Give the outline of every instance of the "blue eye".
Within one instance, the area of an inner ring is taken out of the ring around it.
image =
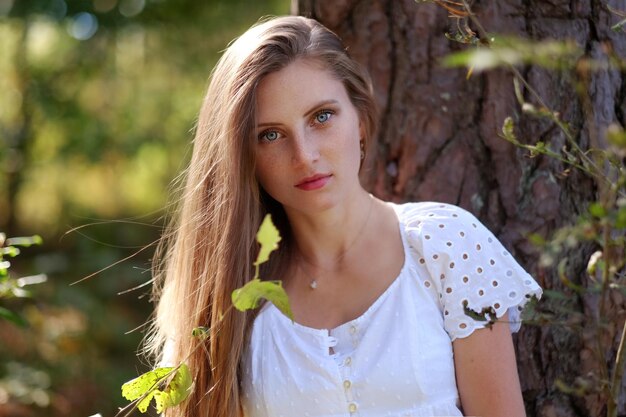
[[[277,140],[279,137],[279,135],[277,131],[269,130],[271,131],[266,131],[260,134],[259,137],[262,141],[263,140],[270,142]]]
[[[332,112],[327,110],[324,110],[316,114],[315,119],[315,121],[322,124],[325,123],[331,118]]]

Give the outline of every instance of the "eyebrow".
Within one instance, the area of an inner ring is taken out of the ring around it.
[[[319,108],[330,104],[338,104],[338,101],[334,99],[327,99],[329,100],[324,100],[316,104],[304,113],[305,116],[310,114],[312,113]],[[270,122],[268,123],[263,123],[257,124],[257,128],[268,126],[275,126],[282,125],[282,123],[274,123]]]

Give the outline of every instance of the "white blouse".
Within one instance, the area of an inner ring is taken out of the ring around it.
[[[410,203],[394,206],[399,222],[405,254],[404,264],[399,275],[382,295],[360,317],[332,329],[315,329],[293,322],[269,302],[264,306],[254,321],[249,342],[242,363],[243,413],[248,417],[403,417],[462,416],[456,384],[451,341],[470,335],[474,330],[485,327],[488,322],[475,320],[465,314],[463,303],[478,313],[485,307],[492,307],[500,318],[508,309],[512,332],[520,329],[519,312],[532,295],[541,297],[541,288],[519,265],[495,237],[470,213],[456,206],[437,203]]]

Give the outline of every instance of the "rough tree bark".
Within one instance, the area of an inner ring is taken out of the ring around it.
[[[504,117],[514,116],[521,141],[532,143],[542,140],[557,149],[564,145],[564,137],[554,125],[525,116],[521,113],[513,92],[512,75],[505,71],[493,71],[466,79],[466,71],[442,68],[438,63],[440,58],[463,47],[447,39],[443,34],[453,29],[454,23],[444,10],[432,4],[418,4],[413,0],[294,0],[293,7],[295,13],[315,18],[339,34],[348,46],[350,54],[367,67],[373,79],[381,116],[380,129],[375,141],[369,145],[369,168],[363,171],[363,182],[376,196],[395,201],[435,200],[457,204],[473,212],[496,234],[526,268],[533,273],[544,288],[565,291],[553,268],[539,268],[537,251],[524,237],[531,232],[548,236],[558,227],[571,222],[596,195],[595,184],[576,171],[564,175],[564,165],[546,158],[529,158],[521,151],[499,137]],[[554,386],[557,379],[572,385],[577,377],[597,368],[597,360],[593,353],[596,334],[587,329],[553,324],[538,326],[525,326],[516,337],[520,375],[529,417],[595,417],[607,414],[602,398],[591,393],[579,397],[562,393]],[[620,19],[606,9],[607,3],[615,9],[626,10],[626,1],[562,0],[474,1],[474,9],[487,31],[537,39],[574,39],[593,59],[606,60],[608,50],[626,58],[626,34],[612,32],[609,27]],[[571,123],[580,145],[586,149],[595,138],[589,136],[580,101],[566,76],[531,67],[523,70],[524,75],[549,105]],[[626,79],[619,71],[601,71],[592,76],[588,91],[594,110],[593,122],[600,127],[616,121],[624,127],[626,112]],[[568,275],[576,282],[587,284],[584,269],[592,248],[588,246],[569,251]],[[624,317],[624,297],[612,293],[612,323],[604,335],[610,340],[618,340]],[[586,315],[594,314],[593,299],[574,296],[568,307]],[[559,320],[573,322],[576,315],[563,313]],[[607,360],[613,360],[616,351],[613,347],[606,352]],[[622,390],[619,415],[626,415]]]

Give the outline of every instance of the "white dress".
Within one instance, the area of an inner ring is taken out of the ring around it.
[[[491,306],[499,318],[508,310],[513,332],[519,329],[519,311],[532,295],[541,296],[541,288],[519,265],[495,237],[472,214],[455,206],[437,203],[409,203],[394,206],[399,222],[405,254],[404,264],[399,275],[382,295],[360,317],[332,329],[315,329],[293,322],[269,302],[264,306],[254,321],[249,342],[242,363],[242,401],[246,417],[405,417],[462,416],[456,384],[451,340],[469,336],[474,330],[485,326],[487,322],[476,321],[465,314],[463,303],[476,312]]]

